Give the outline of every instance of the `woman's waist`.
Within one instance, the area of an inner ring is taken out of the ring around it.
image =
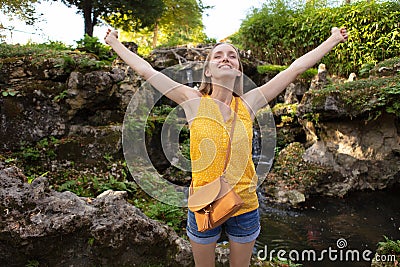
[[[243,175],[238,178],[236,177],[232,177],[232,176],[228,174],[224,174],[225,178],[229,183],[235,190],[235,191],[239,192],[247,190],[254,191],[258,180],[256,175],[255,174],[249,175]],[[214,181],[222,175],[223,175],[222,171],[219,175],[201,175],[194,173],[192,174],[192,178],[193,186],[196,187],[200,187]]]

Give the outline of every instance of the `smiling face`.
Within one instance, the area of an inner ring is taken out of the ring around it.
[[[208,61],[206,67],[205,74],[207,77],[211,77],[215,76],[218,77],[221,75],[231,74],[234,78],[235,77],[241,74],[241,66],[238,54],[236,49],[232,45],[223,43],[224,44],[219,44],[215,46],[211,53]]]
[[[243,69],[238,51],[234,46],[228,43],[217,43],[211,50],[205,61],[204,65],[202,81],[199,90],[202,94],[206,95],[210,95],[213,90],[213,82],[220,83],[217,81],[220,77],[222,83],[223,82],[229,80],[234,79],[234,84],[233,93],[235,96],[239,96],[243,94]]]

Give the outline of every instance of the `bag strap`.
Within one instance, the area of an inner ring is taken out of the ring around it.
[[[238,107],[238,98],[240,97],[234,97],[235,103],[234,117],[232,121],[231,127],[228,144],[225,160],[223,172],[223,176],[226,172],[226,169],[230,160],[230,157],[231,147],[234,131],[235,126],[237,117]],[[190,195],[194,193],[193,185],[193,181],[192,179],[191,184],[189,189],[189,193]]]
[[[231,127],[227,149],[224,166],[223,173],[224,174],[226,173],[226,169],[230,160],[231,147],[234,131],[235,126],[237,117],[238,107],[238,97],[234,97],[235,103],[234,117],[232,122]]]

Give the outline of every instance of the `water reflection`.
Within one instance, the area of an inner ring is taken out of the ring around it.
[[[287,210],[261,205],[262,217],[261,221],[262,231],[256,243],[257,249],[264,249],[266,244],[269,251],[282,249],[286,251],[297,250],[312,250],[319,251],[326,250],[330,247],[339,251],[336,242],[342,238],[348,243],[342,251],[357,250],[361,253],[366,250],[370,250],[375,253],[377,243],[384,240],[383,236],[395,239],[400,239],[400,189],[382,192],[359,192],[342,199],[334,198],[320,198],[309,201],[298,209],[294,210]],[[370,263],[361,260],[357,262],[353,261],[342,262],[338,261],[310,262],[303,262],[303,266],[340,266],[347,267],[370,266]]]

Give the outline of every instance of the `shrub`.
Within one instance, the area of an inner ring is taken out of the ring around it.
[[[288,65],[295,59],[316,47],[329,36],[331,27],[346,27],[350,35],[348,42],[339,45],[330,53],[323,58],[321,62],[328,66],[331,73],[347,76],[352,72],[358,73],[359,68],[368,64],[375,64],[380,61],[397,56],[400,51],[400,33],[398,29],[400,25],[398,18],[400,14],[400,3],[396,1],[379,3],[375,1],[364,1],[351,4],[347,4],[337,7],[313,8],[306,8],[294,10],[286,6],[282,6],[282,1],[276,0],[274,4],[254,10],[243,22],[239,31],[232,39],[235,44],[244,49],[250,49],[255,56],[271,64],[280,65]]]
[[[84,38],[76,42],[77,44],[77,49],[81,51],[90,53],[94,54],[98,56],[99,60],[111,61],[115,59],[115,56],[110,52],[110,48],[105,45],[101,43],[97,37],[92,37],[86,34],[85,34]]]

